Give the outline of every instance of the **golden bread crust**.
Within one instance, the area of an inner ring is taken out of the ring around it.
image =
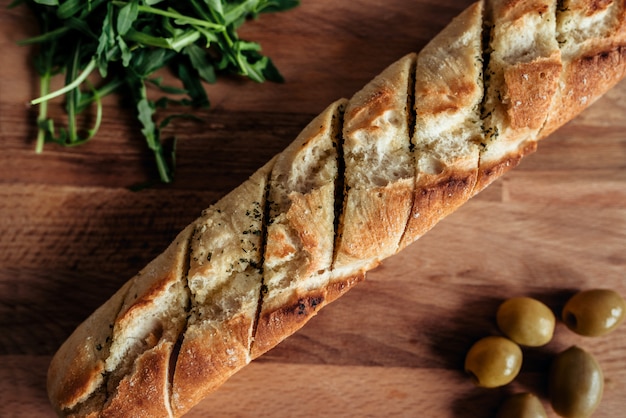
[[[521,144],[513,151],[508,153],[501,160],[493,160],[488,163],[482,165],[477,178],[473,193],[475,194],[483,190],[494,181],[519,164],[524,157],[531,154],[537,150],[537,141],[528,141]]]
[[[259,319],[258,327],[251,355],[253,359],[258,357],[273,348],[281,341],[303,327],[320,309],[344,294],[359,282],[363,280],[366,272],[360,272],[352,276],[336,278],[322,288],[290,294],[280,307],[262,313]]]
[[[344,218],[352,219],[348,227],[345,223],[339,237],[341,246],[335,262],[337,268],[348,264],[385,258],[396,252],[403,233],[405,229],[412,206],[414,184],[414,180],[411,178],[398,180],[385,186],[367,189],[350,189],[347,194],[344,209]]]
[[[620,45],[611,46],[607,49],[596,50],[577,58],[568,64],[562,77],[562,84],[566,93],[558,98],[559,102],[557,106],[560,112],[552,112],[542,131],[541,136],[545,137],[572,119],[600,97],[626,75],[626,42]]]
[[[472,170],[468,172],[454,170],[450,172],[444,172],[439,175],[430,177],[430,183],[422,177],[419,187],[416,191],[412,209],[413,217],[409,220],[406,231],[403,237],[402,246],[408,245],[423,235],[433,227],[442,219],[450,214],[467,201],[469,195],[474,188],[478,172]]]
[[[161,341],[158,345],[140,355],[135,362],[132,372],[124,377],[119,383],[116,389],[115,394],[107,403],[102,412],[102,418],[124,418],[128,417],[147,418],[166,416],[170,414],[168,385],[169,361],[173,345],[167,341]]]
[[[560,54],[555,53],[552,57],[539,58],[530,62],[521,63],[506,70],[504,74],[505,85],[508,96],[507,114],[512,128],[517,129],[529,128],[535,130],[542,128],[558,87],[558,83],[562,67],[560,58]]]
[[[180,350],[176,363],[175,375],[173,380],[172,407],[175,416],[181,416],[218,387],[233,374],[247,364],[249,331],[253,319],[245,315],[241,315],[224,322],[215,324],[209,323],[188,330],[185,334],[185,344]]]

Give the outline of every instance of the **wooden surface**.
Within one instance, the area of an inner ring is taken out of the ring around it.
[[[30,50],[14,42],[37,32],[33,19],[23,8],[7,10],[8,0],[0,0],[0,327],[0,417],[52,417],[45,393],[45,372],[52,354],[77,324],[169,243],[200,211],[239,183],[288,144],[310,119],[336,98],[351,95],[396,58],[420,48],[471,1],[447,0],[360,0],[356,1],[304,0],[298,10],[263,17],[245,26],[241,35],[260,42],[287,79],[285,84],[257,84],[231,79],[209,87],[212,109],[198,113],[203,122],[179,120],[166,133],[178,137],[178,171],[175,183],[134,192],[129,187],[155,177],[155,172],[131,111],[112,98],[107,99],[102,134],[86,146],[68,150],[49,145],[41,156],[34,153],[34,124],[36,110],[25,105],[37,92],[36,79],[28,64]],[[606,391],[596,417],[621,417],[626,407],[626,325],[602,339],[576,337],[559,323],[554,341],[542,349],[527,350],[521,375],[512,385],[496,390],[477,389],[461,371],[465,352],[476,339],[496,332],[493,313],[504,298],[532,294],[557,311],[574,290],[592,287],[611,287],[626,295],[626,92],[624,81],[585,113],[540,144],[538,152],[440,224],[426,236],[370,274],[368,279],[340,300],[325,309],[300,332],[238,374],[188,415],[192,417],[294,417],[299,415],[333,417],[490,417],[507,392],[532,389],[545,397],[545,373],[551,354],[576,343],[595,354],[605,369]],[[58,104],[51,112],[62,114]]]

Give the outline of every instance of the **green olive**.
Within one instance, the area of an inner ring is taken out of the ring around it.
[[[602,370],[598,362],[591,354],[576,346],[572,346],[556,356],[551,365],[549,375],[549,391],[551,404],[555,412],[563,417],[580,418],[589,417],[599,404],[602,398],[604,382]]]
[[[554,331],[556,319],[551,309],[541,302],[535,299],[528,297],[515,297],[507,300],[501,304],[497,311],[496,318],[498,326],[503,333],[509,338],[520,345],[531,347],[537,347],[545,345],[552,339]]]
[[[518,374],[520,370],[522,362],[522,352],[520,347],[512,341],[506,338],[498,336],[490,336],[481,339],[474,344],[467,353],[465,360],[465,371],[470,374],[478,386],[490,388],[502,386],[511,382]]]
[[[585,336],[600,336],[613,331],[623,321],[626,314],[626,303],[622,297],[615,291],[607,289],[592,289],[576,293],[566,304],[562,312],[562,318],[567,327],[576,333]]]
[[[537,396],[531,393],[518,393],[508,397],[502,404],[499,409],[496,418],[547,418],[547,414],[543,405]]]

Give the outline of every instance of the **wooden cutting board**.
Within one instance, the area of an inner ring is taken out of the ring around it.
[[[131,110],[114,98],[107,98],[102,133],[89,144],[72,150],[49,145],[41,156],[34,153],[36,110],[25,103],[37,95],[37,80],[28,62],[32,49],[15,45],[16,41],[37,33],[35,21],[24,8],[7,9],[10,0],[0,0],[0,319],[0,417],[52,417],[45,390],[45,372],[52,354],[78,324],[159,252],[207,206],[229,191],[292,141],[308,121],[335,99],[352,95],[391,62],[412,51],[417,51],[471,1],[451,0],[359,0],[355,1],[305,0],[295,11],[263,16],[241,28],[243,38],[259,41],[285,77],[285,84],[261,84],[228,78],[208,88],[213,107],[196,113],[202,121],[179,120],[166,131],[178,140],[177,178],[172,184],[133,191],[128,188],[154,178],[155,173]],[[611,287],[626,295],[626,83],[622,83],[583,114],[540,144],[537,152],[402,253],[390,259],[342,299],[321,311],[304,329],[240,372],[190,413],[189,417],[292,417],[302,415],[325,417],[491,417],[506,393],[530,389],[545,398],[545,376],[551,355],[575,343],[594,353],[605,368],[606,391],[596,417],[620,417],[626,407],[626,325],[607,337],[594,340],[575,336],[559,323],[554,340],[543,348],[525,351],[523,371],[513,385],[493,390],[475,388],[461,370],[465,353],[474,340],[497,332],[493,318],[498,304],[508,296],[531,295],[545,302],[557,312],[572,292],[589,287]],[[62,115],[57,103],[50,112]]]

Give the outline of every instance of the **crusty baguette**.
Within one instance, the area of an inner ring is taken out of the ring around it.
[[[495,0],[473,3],[418,54],[410,53],[391,65],[351,98],[338,100],[312,121],[289,147],[182,231],[170,247],[123,287],[76,329],[54,356],[48,372],[48,395],[59,416],[151,417],[180,416],[221,385],[228,377],[302,327],[320,308],[339,297],[365,277],[365,272],[420,237],[437,223],[537,148],[537,141],[569,121],[626,75],[626,2],[620,1],[568,0]]]

